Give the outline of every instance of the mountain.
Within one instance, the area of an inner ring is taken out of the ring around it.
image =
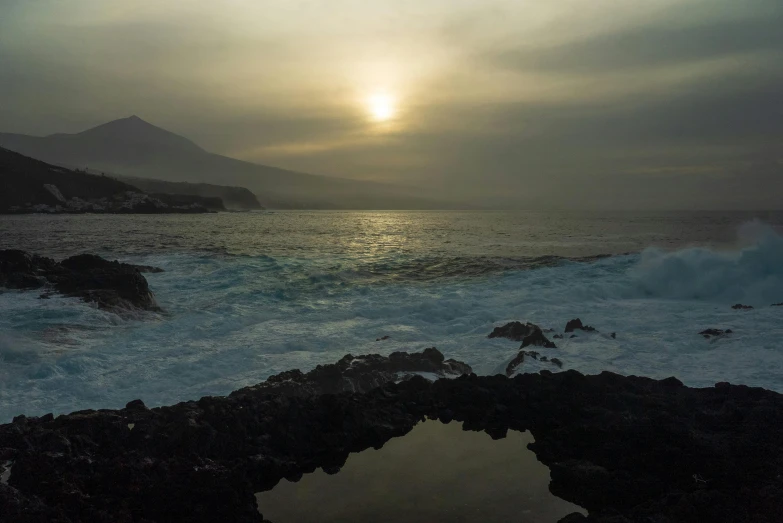
[[[114,177],[120,180],[133,185],[149,193],[176,195],[183,195],[196,196],[204,198],[219,198],[226,208],[233,210],[259,210],[263,209],[255,195],[245,187],[233,187],[201,183],[173,182],[135,177]]]
[[[94,170],[111,172],[117,175],[159,179],[172,182],[215,183],[246,187],[256,194],[262,206],[277,208],[359,209],[425,209],[458,207],[453,204],[419,197],[417,190],[387,184],[375,183],[301,173],[243,161],[207,152],[191,141],[132,116],[107,123],[77,134],[58,134],[42,137],[0,133],[0,146],[51,163]]]
[[[53,213],[95,212],[100,213],[158,213],[205,212],[209,209],[223,209],[222,201],[218,198],[209,199],[182,195],[162,195],[158,197],[144,193],[136,187],[106,176],[98,176],[45,163],[0,147],[0,213],[48,212]]]

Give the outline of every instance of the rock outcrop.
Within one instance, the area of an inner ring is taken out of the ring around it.
[[[539,326],[528,322],[524,324],[515,320],[500,327],[496,327],[488,336],[490,338],[506,338],[515,341],[521,341],[526,337],[537,331],[541,330]]]
[[[570,333],[576,330],[580,330],[588,332],[594,332],[597,330],[593,327],[588,325],[583,325],[581,319],[577,318],[567,322],[564,333]]]
[[[305,395],[334,394],[342,392],[366,392],[390,382],[396,382],[410,378],[414,373],[424,373],[438,377],[455,377],[473,372],[469,365],[452,359],[446,359],[435,347],[425,349],[420,353],[394,352],[387,357],[375,354],[358,356],[347,355],[334,364],[320,365],[310,372],[304,373],[297,369],[278,374],[257,385],[237,390],[231,394],[232,397],[261,392],[289,395]]]
[[[95,303],[99,307],[111,310],[127,310],[131,309],[158,310],[156,301],[141,271],[153,272],[157,269],[150,267],[139,267],[114,261],[109,261],[95,255],[87,254],[75,256],[58,263],[52,259],[27,253],[19,250],[2,250],[0,254],[0,287],[23,290],[40,289],[50,289],[67,296],[78,297],[87,302]]]
[[[723,329],[710,328],[698,333],[705,338],[709,339],[715,337],[724,337],[734,332],[730,329],[723,330]]]
[[[363,393],[289,394],[265,387],[244,389],[228,397],[209,397],[151,410],[136,400],[120,410],[83,411],[60,417],[16,418],[0,430],[0,522],[40,522],[203,523],[219,521],[261,523],[264,507],[256,507],[254,492],[268,490],[283,478],[295,480],[319,467],[336,472],[351,453],[382,445],[391,438],[402,436],[424,417],[462,423],[465,430],[486,431],[494,438],[503,438],[508,430],[531,431],[536,440],[530,447],[551,470],[551,492],[588,510],[590,516],[565,520],[607,523],[650,521],[696,523],[706,522],[771,523],[783,520],[783,396],[766,390],[720,383],[713,388],[689,389],[673,377],[660,381],[607,373],[588,377],[574,371],[518,375],[514,378],[468,375],[432,383],[416,375],[399,383],[391,381]]]
[[[524,362],[528,357],[543,363],[551,363],[561,369],[563,365],[562,361],[557,358],[552,358],[551,360],[547,357],[535,351],[526,351],[522,350],[510,361],[505,370],[505,373],[507,377],[513,376],[517,370]]]
[[[557,348],[556,344],[548,339],[541,330],[534,330],[531,334],[525,337],[522,341],[521,349],[525,348],[529,346],[534,346],[548,348]]]

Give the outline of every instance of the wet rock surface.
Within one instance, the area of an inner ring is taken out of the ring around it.
[[[151,410],[136,400],[120,410],[83,411],[60,417],[16,418],[13,423],[0,426],[0,463],[12,463],[7,482],[0,483],[0,522],[262,522],[253,493],[272,488],[281,478],[296,479],[320,466],[336,471],[351,453],[382,445],[391,438],[403,435],[424,418],[461,422],[465,430],[482,430],[499,439],[509,430],[530,430],[536,441],[530,447],[551,470],[551,492],[588,509],[587,519],[574,515],[564,521],[617,522],[777,522],[783,520],[783,396],[770,391],[721,383],[712,388],[690,389],[674,378],[659,381],[608,373],[588,377],[574,371],[558,373],[544,372],[513,377],[467,375],[430,382],[417,375],[399,383],[391,381],[359,393],[321,394],[315,385],[306,393],[292,393],[291,378],[278,378],[267,385],[245,388],[227,397],[210,397]],[[372,372],[381,368],[403,368],[414,361],[433,366],[440,358],[433,353],[392,357],[353,358],[306,374],[314,384],[326,372],[348,373],[359,359]],[[330,387],[341,380],[327,379]]]
[[[523,323],[515,321],[500,327],[496,327],[488,337],[491,338],[506,338],[515,341],[522,341],[528,336],[537,331],[541,331],[540,327],[531,323]]]
[[[755,308],[752,306],[737,303],[739,304],[732,305],[732,309],[737,310],[751,310]]]
[[[726,337],[734,332],[730,329],[723,330],[723,329],[710,328],[698,333],[707,339],[718,337]]]
[[[68,258],[58,263],[52,259],[16,250],[1,250],[0,255],[0,287],[23,290],[38,289],[49,289],[68,296],[78,297],[87,302],[91,302],[102,308],[113,310],[128,309],[159,310],[146,280],[141,272],[160,272],[154,267],[139,267],[114,261],[109,261],[95,255],[85,254]],[[41,295],[49,297],[49,292]]]
[[[262,392],[299,396],[303,395],[334,394],[342,392],[366,392],[390,382],[395,382],[410,378],[413,373],[424,373],[439,377],[454,377],[471,373],[472,369],[469,365],[452,359],[446,359],[435,347],[425,349],[420,353],[394,352],[387,357],[375,354],[358,356],[346,355],[335,364],[319,365],[312,371],[303,374],[300,370],[288,371],[272,376],[262,383],[232,392],[230,397],[235,397]]]
[[[534,346],[548,348],[557,348],[556,344],[548,339],[541,330],[534,330],[531,334],[527,336],[522,340],[522,344],[520,348],[525,348],[529,346]]]
[[[581,320],[582,319],[577,318],[567,322],[564,332],[569,333],[573,332],[576,330],[580,330],[588,332],[596,332],[596,329],[593,327],[588,325],[584,325]]]

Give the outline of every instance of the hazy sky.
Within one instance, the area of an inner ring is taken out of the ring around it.
[[[0,0],[0,131],[39,134],[76,131],[131,114],[188,137],[212,152],[307,172],[419,185],[461,198],[530,201],[587,198],[603,205],[633,193],[640,202],[671,201],[686,206],[707,192],[761,207],[778,201],[783,177],[783,2],[776,0],[229,0]],[[376,121],[372,109],[394,113],[389,121]]]

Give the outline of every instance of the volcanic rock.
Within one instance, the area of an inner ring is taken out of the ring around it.
[[[515,375],[515,377],[467,375],[430,382],[418,376],[360,393],[283,395],[279,386],[244,389],[227,397],[209,397],[154,409],[89,410],[58,417],[18,417],[13,423],[0,426],[0,461],[13,463],[7,484],[0,484],[0,522],[80,522],[165,523],[230,521],[236,523],[260,523],[262,518],[253,493],[270,489],[283,478],[295,479],[320,467],[331,472],[341,468],[350,453],[381,446],[388,440],[405,434],[426,417],[460,421],[466,430],[481,430],[500,437],[506,430],[530,431],[536,439],[529,447],[551,471],[551,492],[590,511],[587,517],[570,516],[565,521],[614,522],[696,522],[769,523],[783,521],[783,396],[767,390],[727,384],[712,388],[690,389],[675,379],[658,380],[608,373],[587,377],[575,371]],[[433,352],[425,359],[436,364],[439,359]]]
[[[521,349],[530,346],[536,346],[548,348],[557,348],[556,344],[551,341],[539,330],[534,330],[531,334],[525,337],[522,341]]]
[[[524,324],[515,320],[501,327],[497,327],[489,334],[488,338],[506,338],[515,341],[523,341],[523,339],[537,331],[541,331],[540,327],[529,322]]]
[[[334,394],[342,392],[366,392],[390,382],[396,382],[409,378],[416,373],[425,373],[440,377],[455,377],[472,372],[471,366],[452,359],[447,360],[435,347],[426,349],[421,353],[394,352],[387,357],[375,354],[355,357],[349,354],[334,364],[320,365],[308,373],[303,373],[299,370],[288,371],[272,376],[260,384],[232,392],[231,396],[239,396],[251,393],[264,392],[296,396],[303,395]]]
[[[15,289],[35,289],[47,287],[67,296],[78,297],[85,301],[94,303],[99,307],[111,310],[126,310],[130,309],[159,310],[147,282],[136,266],[106,260],[98,256],[87,254],[72,257],[58,263],[51,259],[16,250],[0,250],[0,286]]]
[[[589,332],[595,332],[596,329],[588,325],[583,325],[581,319],[577,318],[567,322],[565,329],[566,333],[574,332],[576,330],[581,330]]]
[[[712,337],[725,337],[725,336],[733,333],[734,332],[730,329],[723,330],[723,329],[710,328],[700,332],[699,334],[708,339]]]

